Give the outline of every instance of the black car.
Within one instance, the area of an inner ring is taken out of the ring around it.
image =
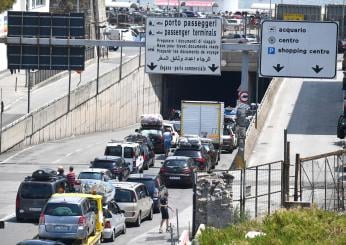
[[[141,153],[143,156],[143,161],[144,159],[143,165],[143,169],[148,171],[149,167],[154,166],[155,162],[155,156],[154,147],[151,141],[147,136],[140,134],[133,134],[124,138],[125,141],[128,142],[132,142],[139,143],[140,145]]]
[[[27,239],[29,240],[24,240],[17,243],[17,245],[65,245],[65,243],[58,241],[49,240],[41,239]]]
[[[216,148],[213,143],[211,139],[205,138],[201,138],[201,142],[204,147],[209,155],[211,160],[211,168],[215,168],[216,164],[217,165],[220,158],[220,153],[219,149]]]
[[[168,186],[169,185],[174,183],[178,184],[182,184],[192,186],[193,182],[193,178],[192,176],[193,172],[196,167],[195,162],[192,157],[178,156],[171,156],[167,158],[166,158],[161,168],[160,169],[160,177],[163,183]]]
[[[110,170],[113,175],[114,179],[118,178],[120,182],[126,180],[130,173],[129,163],[128,165],[123,158],[115,156],[102,156],[96,158],[90,163],[90,167],[93,168],[101,168]]]
[[[209,171],[211,169],[212,165],[210,156],[209,156],[207,151],[203,145],[201,143],[200,139],[190,138],[192,139],[180,139],[177,149],[174,152],[174,156],[184,156],[193,158],[194,161],[196,166],[199,170],[205,170]]]
[[[129,182],[134,182],[143,183],[146,187],[149,193],[149,194],[153,200],[154,206],[154,212],[156,213],[160,212],[159,202],[160,190],[162,189],[162,185],[160,180],[160,176],[156,175],[146,174],[130,174],[127,180]]]
[[[163,136],[163,129],[151,129],[141,128],[143,129],[139,129],[139,131],[141,134],[146,136],[149,137],[154,147],[154,152],[157,153],[164,153]]]
[[[67,185],[66,177],[58,176],[57,171],[48,168],[45,168],[34,171],[31,176],[26,177],[24,181],[22,181],[18,189],[16,200],[16,217],[18,222],[24,221],[26,219],[38,219],[43,208],[49,198],[54,194],[60,191],[61,188],[64,192]]]

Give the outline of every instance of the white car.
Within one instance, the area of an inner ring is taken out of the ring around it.
[[[115,194],[115,189],[111,183],[112,175],[110,171],[106,169],[90,168],[80,172],[74,186],[76,192],[88,193],[92,193],[94,190],[98,194],[102,195],[104,203],[108,202],[112,200]]]
[[[125,211],[125,218],[126,223],[132,223],[139,227],[143,219],[153,220],[153,201],[149,194],[145,185],[141,183],[131,182],[113,182],[113,185],[116,189],[116,193],[114,198],[117,203],[121,209]]]
[[[118,234],[125,234],[126,232],[125,216],[124,215],[125,211],[120,209],[120,208],[116,203],[114,200],[109,203],[108,202],[107,208],[103,208],[104,220],[104,229],[102,235],[103,239],[110,242],[113,242]]]
[[[132,173],[140,172],[141,174],[143,171],[144,159],[142,154],[141,153],[140,146],[138,143],[128,142],[124,143],[120,143],[115,141],[111,142],[107,143],[107,144],[104,155],[109,156],[116,156],[121,157],[126,161],[124,162],[129,163],[130,171]]]
[[[164,122],[163,125],[163,126],[165,130],[168,128],[170,129],[172,136],[172,141],[171,143],[174,148],[178,143],[179,141],[179,135],[176,129],[172,123],[168,123]]]

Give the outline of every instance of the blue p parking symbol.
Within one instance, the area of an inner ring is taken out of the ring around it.
[[[273,47],[268,47],[268,54],[275,54],[275,48]]]

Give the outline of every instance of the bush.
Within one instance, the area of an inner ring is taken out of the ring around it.
[[[346,215],[321,210],[317,208],[303,209],[280,210],[269,216],[264,217],[262,220],[254,220],[241,222],[237,225],[232,225],[223,229],[218,229],[207,227],[198,238],[200,245],[206,245],[213,244],[217,245],[240,244],[261,244],[265,245],[270,244],[329,244],[331,245],[346,244]],[[267,235],[257,237],[252,239],[246,239],[245,236],[248,231],[258,231],[263,232]]]

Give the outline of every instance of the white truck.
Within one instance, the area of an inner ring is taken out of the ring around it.
[[[208,138],[212,140],[214,145],[218,150],[221,144],[223,129],[224,103],[215,101],[181,101],[181,135],[197,135],[201,137]]]

